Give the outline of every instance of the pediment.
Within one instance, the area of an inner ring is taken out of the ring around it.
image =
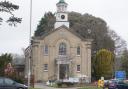
[[[85,40],[85,38],[84,38],[77,33],[72,29],[65,27],[67,26],[62,25],[61,27],[54,29],[53,29],[47,33],[46,32],[43,36],[39,37],[33,37],[40,40],[42,39],[42,40],[46,37],[54,33],[59,32],[60,34],[60,35],[65,33],[62,32],[66,32],[65,31],[70,33],[82,40]]]

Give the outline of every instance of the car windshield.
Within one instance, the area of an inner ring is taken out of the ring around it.
[[[110,83],[117,83],[117,80],[110,80]]]

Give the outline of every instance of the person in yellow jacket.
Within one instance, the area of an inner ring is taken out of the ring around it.
[[[98,87],[102,86],[101,85],[101,80],[99,78],[98,83]]]
[[[99,78],[98,83],[98,87],[103,87],[104,85],[104,80],[100,80]]]

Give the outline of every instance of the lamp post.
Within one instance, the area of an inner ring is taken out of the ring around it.
[[[30,0],[30,22],[29,27],[30,25],[29,32],[30,30],[29,37],[29,49],[30,47],[29,52],[28,66],[28,88],[30,88],[30,84],[31,76],[31,53],[32,55],[31,51],[32,53],[31,49],[32,51],[31,44],[31,32],[32,18],[32,0]]]

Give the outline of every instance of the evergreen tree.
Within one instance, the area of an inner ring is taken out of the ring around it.
[[[104,78],[107,79],[114,77],[112,76],[114,71],[113,72],[114,68],[113,70],[114,62],[114,57],[111,51],[104,49],[99,50],[96,54],[96,57],[93,66],[94,64],[94,69],[97,80],[98,79],[102,77],[106,77]]]
[[[37,30],[35,32],[35,36],[41,36],[48,32],[49,31],[54,28],[55,19],[54,14],[53,14],[50,12],[46,13],[45,13],[44,17],[42,17],[38,25],[37,26]]]

